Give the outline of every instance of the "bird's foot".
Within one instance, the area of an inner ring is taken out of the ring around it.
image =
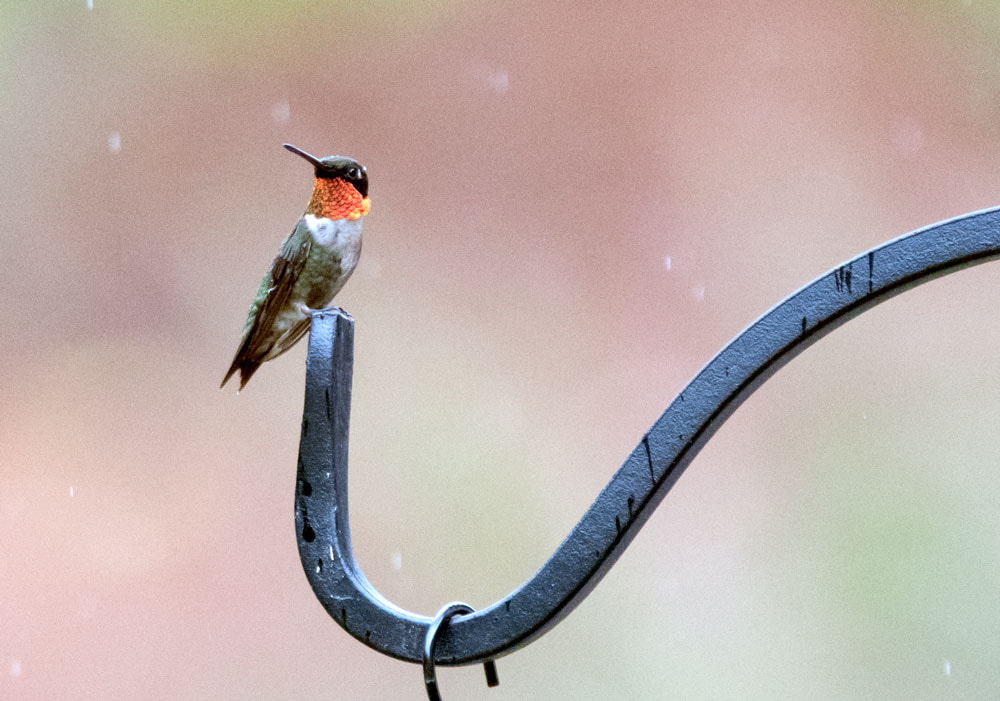
[[[338,306],[332,306],[320,309],[313,309],[302,303],[300,303],[298,309],[301,314],[306,317],[310,317],[316,314],[330,314],[335,315],[339,314],[351,319],[354,319],[346,310]]]
[[[334,314],[338,314],[343,316],[349,319],[353,319],[352,315],[345,310],[341,307],[337,306],[330,306],[320,311],[327,312]]]

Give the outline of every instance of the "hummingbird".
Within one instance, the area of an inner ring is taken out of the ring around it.
[[[307,208],[283,244],[281,249],[263,278],[250,308],[239,347],[220,388],[239,370],[241,391],[263,362],[277,357],[295,345],[309,329],[313,311],[327,306],[353,273],[360,255],[362,221],[370,209],[367,170],[354,159],[338,156],[318,158],[290,144],[284,144],[285,148],[307,160],[315,169],[314,190]]]

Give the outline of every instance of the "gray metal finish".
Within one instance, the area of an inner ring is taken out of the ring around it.
[[[436,661],[435,646],[437,637],[449,620],[456,615],[474,613],[474,608],[462,602],[453,602],[442,607],[434,618],[428,630],[424,644],[423,657],[423,668],[425,688],[431,701],[442,701],[438,688],[435,669]],[[488,687],[494,687],[500,684],[494,660],[487,660],[483,663]]]
[[[928,280],[1000,256],[1000,212],[1000,208],[973,213],[924,228],[881,245],[824,274],[767,312],[722,349],[669,405],[546,564],[524,585],[491,606],[452,618],[435,642],[435,662],[440,665],[468,664],[502,656],[523,647],[550,629],[578,605],[611,567],[707,440],[750,394],[802,350],[848,320],[892,296]],[[366,580],[353,556],[348,519],[347,488],[347,452],[353,357],[353,319],[339,309],[314,313],[310,338],[295,509],[301,559],[314,592],[331,616],[353,636],[382,653],[420,664],[431,618],[402,610],[379,594]]]

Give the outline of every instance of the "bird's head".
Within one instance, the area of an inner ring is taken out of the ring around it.
[[[352,158],[338,156],[318,158],[290,144],[284,144],[285,148],[307,160],[314,166],[315,172],[314,193],[306,212],[316,216],[337,219],[343,218],[356,219],[367,214],[370,207],[370,200],[368,196],[368,177],[365,167]]]

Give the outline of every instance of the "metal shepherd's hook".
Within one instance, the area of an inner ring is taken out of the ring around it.
[[[501,600],[480,610],[446,607],[434,618],[414,614],[393,604],[371,587],[354,558],[350,537],[347,496],[349,414],[353,363],[353,319],[339,308],[314,313],[312,320],[296,494],[296,522],[301,560],[314,592],[329,614],[351,635],[380,652],[407,661],[424,664],[428,693],[435,698],[434,664],[453,665],[487,662],[488,677],[492,660],[527,645],[561,621],[584,598],[611,567],[692,460],[720,426],[751,393],[800,352],[843,323],[883,301],[929,280],[1000,256],[1000,209],[990,209],[948,220],[889,241],[824,274],[771,309],[724,347],[689,383],[641,440],[554,554],[533,577]]]

